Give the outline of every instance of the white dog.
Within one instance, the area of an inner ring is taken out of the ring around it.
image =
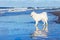
[[[35,23],[36,21],[35,26],[37,26],[39,21],[41,21],[45,24],[43,24],[44,26],[46,23],[46,27],[48,25],[47,20],[48,22],[47,12],[43,12],[39,14],[37,14],[37,13],[33,11],[31,14],[31,15],[35,21]]]

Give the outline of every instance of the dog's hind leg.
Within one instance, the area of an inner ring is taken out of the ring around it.
[[[45,30],[46,26],[45,27],[45,22],[43,22],[43,30]]]
[[[43,31],[44,29],[47,33],[48,31],[48,24],[46,20],[45,25],[43,28]]]
[[[43,25],[44,27],[45,25],[45,20],[42,19]]]
[[[46,20],[46,26],[48,26],[48,22]]]
[[[48,22],[46,20],[46,26],[45,31],[48,32]]]

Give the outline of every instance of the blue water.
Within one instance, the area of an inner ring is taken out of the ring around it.
[[[60,24],[55,23],[54,20],[56,20],[56,16],[55,16],[50,13],[48,13],[48,19],[49,17],[48,24],[49,24],[48,27],[48,32],[49,30],[47,38],[39,37],[34,38],[30,35],[35,31],[35,25],[34,27],[35,22],[34,21],[30,15],[30,13],[33,11],[25,11],[23,12],[7,12],[3,14],[0,15],[0,40],[60,40]],[[45,11],[48,12],[51,10],[34,10],[38,13]],[[44,23],[40,22],[38,27],[42,30],[42,24]]]

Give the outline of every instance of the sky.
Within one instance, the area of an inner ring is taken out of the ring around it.
[[[0,7],[60,7],[60,0],[0,0]]]

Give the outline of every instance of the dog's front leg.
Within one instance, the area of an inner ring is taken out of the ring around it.
[[[35,26],[38,26],[38,21],[36,21]]]

